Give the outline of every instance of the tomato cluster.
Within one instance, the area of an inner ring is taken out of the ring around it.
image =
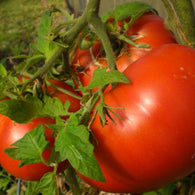
[[[123,192],[139,193],[157,189],[173,181],[186,176],[195,170],[195,123],[194,119],[195,113],[195,65],[194,61],[195,55],[195,50],[189,47],[177,44],[171,32],[164,27],[163,20],[158,16],[152,13],[146,13],[135,22],[127,32],[128,36],[136,35],[138,37],[142,37],[135,40],[136,43],[148,43],[151,47],[148,49],[128,45],[128,52],[121,55],[116,59],[117,68],[131,81],[131,84],[119,84],[115,87],[104,94],[104,102],[111,107],[121,107],[125,109],[112,110],[117,114],[109,113],[113,120],[108,117],[106,119],[106,125],[102,126],[98,113],[92,123],[91,129],[96,139],[94,153],[107,182],[100,182],[86,177],[78,173],[84,181],[97,188],[105,191],[116,192]],[[85,63],[81,63],[80,66],[84,67],[84,71],[77,75],[84,86],[88,85],[95,69],[102,64],[95,65],[99,59],[94,64],[94,55]],[[81,59],[76,57],[75,61],[79,62]],[[89,59],[89,49],[87,52],[87,59]],[[123,21],[119,21],[119,25],[122,25]]]
[[[102,182],[87,177],[78,173],[82,179],[91,185],[101,190],[113,192],[126,193],[124,192],[140,193],[157,189],[171,182],[186,176],[195,170],[195,122],[194,118],[195,114],[195,65],[194,61],[195,55],[195,49],[185,46],[177,44],[171,32],[166,29],[164,25],[164,21],[157,15],[151,12],[144,14],[127,29],[124,36],[134,41],[135,45],[127,43],[119,44],[124,47],[116,54],[116,63],[118,70],[124,74],[131,82],[130,84],[119,83],[112,88],[110,86],[104,93],[104,103],[114,111],[106,110],[105,114],[106,118],[106,123],[103,128],[100,113],[94,116],[90,127],[91,131],[95,138],[92,143],[94,143],[94,154],[100,166],[106,181]],[[53,136],[53,130],[49,129],[46,125],[56,123],[53,119],[47,117],[41,118],[36,118],[25,124],[16,123],[6,116],[0,115],[0,163],[2,167],[14,176],[22,179],[34,181],[39,180],[44,174],[53,170],[53,167],[49,167],[42,163],[36,163],[18,168],[19,161],[11,158],[2,151],[41,123],[45,129],[45,135],[50,144],[50,148],[45,149],[42,155],[45,160],[48,161],[55,139]],[[85,50],[77,49],[73,60],[72,67],[82,85],[87,86],[90,82],[92,78],[94,70],[98,67],[107,67],[108,65],[101,41],[98,40],[90,49]],[[60,99],[62,103],[69,99],[70,105],[69,112],[76,112],[80,107],[80,101],[52,87],[47,86],[47,93],[52,97],[56,97]],[[116,22],[113,18],[109,18],[106,23],[113,23],[120,33],[129,19],[120,20]],[[69,91],[78,95],[72,88],[63,82],[55,80],[49,80],[54,84]],[[69,166],[69,162],[66,160],[58,164],[58,171],[62,171]],[[150,48],[137,47],[136,45],[141,43],[149,44]]]
[[[38,163],[27,165],[25,165],[20,168],[18,167],[19,163],[19,160],[12,159],[8,155],[3,152],[4,149],[9,147],[12,144],[22,138],[25,134],[33,129],[40,124],[44,125],[45,131],[45,135],[50,144],[50,149],[45,149],[42,154],[43,158],[47,161],[49,159],[55,139],[53,135],[53,130],[47,127],[46,125],[55,123],[55,120],[48,117],[36,118],[29,122],[24,124],[20,124],[13,121],[9,118],[3,115],[0,115],[0,165],[8,172],[14,176],[25,180],[32,181],[36,181],[40,180],[45,173],[53,171],[53,167],[48,166],[43,163]],[[47,92],[49,96],[59,98],[64,104],[66,100],[69,100],[71,104],[69,108],[69,112],[76,112],[80,107],[80,101],[55,89],[54,87],[48,86],[47,88]],[[70,86],[63,82],[56,80],[49,80],[54,84],[73,93],[77,94]],[[66,160],[58,164],[58,172],[61,172],[69,166],[69,162]]]

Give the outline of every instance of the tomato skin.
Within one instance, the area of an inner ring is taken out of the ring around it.
[[[125,192],[138,193],[155,190],[171,182],[186,176],[195,170],[195,122],[194,118],[195,114],[195,61],[195,49],[180,45],[174,44],[167,44],[155,49],[149,54],[135,62],[123,72],[130,80],[132,84],[119,84],[114,88],[105,94],[104,99],[106,104],[112,107],[123,107],[124,109],[113,110],[124,119],[122,120],[110,113],[116,123],[116,125],[107,117],[107,124],[102,128],[99,120],[99,116],[96,116],[92,124],[91,129],[98,142],[95,146],[94,153],[104,174],[106,183],[93,180],[80,175],[86,182],[95,187],[105,191],[125,193]]]
[[[9,118],[5,116],[0,114],[0,163],[3,168],[9,173],[14,176],[21,179],[31,181],[39,181],[45,173],[53,171],[53,167],[49,167],[42,163],[38,163],[27,165],[25,165],[20,168],[18,166],[20,160],[15,160],[11,158],[5,153],[3,151],[4,149],[9,147],[12,144],[23,137],[26,133],[30,131],[40,124],[44,125],[46,138],[49,142],[52,149],[55,140],[53,136],[53,130],[48,128],[45,124],[54,124],[56,121],[48,117],[36,118],[29,122],[25,124],[20,124],[15,122]],[[49,86],[47,89],[48,93],[53,97],[59,98],[63,103],[68,100],[72,103],[68,111],[77,111],[80,107],[80,102],[76,99],[69,96]],[[66,84],[62,82],[55,80],[51,80],[49,81],[59,86],[72,92],[74,92],[74,90]],[[66,160],[59,163],[58,166],[58,172],[61,172],[69,166],[69,162]],[[45,149],[43,152],[43,158],[47,161],[51,153],[51,149]]]

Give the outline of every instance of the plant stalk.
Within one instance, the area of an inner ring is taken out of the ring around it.
[[[163,3],[167,12],[167,18],[165,21],[165,26],[174,33],[176,39],[178,43],[192,47],[194,47],[195,49],[195,14],[192,2],[191,0],[162,0]]]
[[[72,192],[73,195],[80,195],[81,193],[78,181],[77,181],[74,169],[70,166],[69,168],[65,170],[65,173],[68,179],[68,181],[70,185]]]

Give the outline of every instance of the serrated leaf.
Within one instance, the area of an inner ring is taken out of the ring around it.
[[[7,76],[7,71],[5,67],[4,68],[3,64],[0,63],[0,76]]]
[[[57,152],[58,150],[61,156],[62,160],[68,159],[71,165],[78,171],[82,174],[88,177],[92,178],[96,180],[105,181],[104,177],[93,153],[94,147],[90,142],[89,139],[89,132],[87,131],[87,127],[83,125],[79,125],[79,120],[77,116],[75,115],[71,115],[67,124],[63,127],[61,127],[61,131],[60,129],[58,136],[55,141],[55,147]]]
[[[19,167],[20,167],[26,164],[32,164],[40,162],[44,162],[43,159],[42,154],[44,150],[49,143],[45,136],[45,130],[43,126],[41,125],[37,126],[37,127],[25,134],[23,138],[12,144],[10,148],[8,148],[4,149],[4,152],[10,156],[12,158],[18,160],[20,160]]]
[[[38,186],[37,191],[38,191],[43,195],[52,195],[57,194],[57,187],[56,180],[56,176],[53,172],[49,172],[45,174],[41,179]]]
[[[51,13],[50,11],[46,11],[43,15],[40,25],[37,31],[38,31],[37,43],[38,44],[34,45],[39,51],[45,55],[46,59],[47,62],[56,50],[59,47],[45,38],[49,35],[49,34],[51,31]]]
[[[113,70],[107,71],[107,68],[98,68],[94,71],[92,79],[88,86],[86,86],[87,89],[91,89],[99,87],[103,87],[108,84],[113,83],[119,83],[117,82],[126,83],[130,83],[129,79],[123,74],[120,72],[116,70]]]
[[[140,16],[147,12],[151,11],[157,13],[154,8],[149,5],[146,3],[145,2],[133,1],[134,2],[129,2],[118,5],[117,5],[115,9],[107,12],[101,16],[102,21],[105,22],[110,16],[114,18],[118,21],[127,18],[131,17],[134,19],[132,20],[137,20]]]
[[[42,116],[47,115],[52,117],[55,118],[59,116],[65,116],[67,114],[67,110],[69,110],[65,107],[70,105],[68,103],[63,105],[60,99],[56,98],[57,97],[52,98],[48,96],[44,96],[44,105],[42,109],[39,113],[40,113],[40,117],[42,114]]]

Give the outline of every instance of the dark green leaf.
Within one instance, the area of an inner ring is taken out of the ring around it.
[[[68,159],[71,165],[82,174],[86,176],[97,180],[104,181],[104,177],[98,164],[93,152],[94,148],[94,146],[90,143],[89,138],[89,132],[87,131],[87,127],[83,125],[79,125],[79,120],[77,116],[75,115],[71,115],[71,116],[66,125],[66,126],[62,127],[58,136],[56,139],[55,143],[56,151],[59,151],[61,156],[62,160]]]
[[[38,186],[38,191],[41,192],[42,195],[53,195],[58,194],[57,191],[56,175],[52,172],[49,172],[45,174],[41,179]]]
[[[172,183],[171,183],[160,189],[159,191],[161,195],[172,195],[174,190],[178,187],[177,186],[176,182]]]
[[[90,89],[91,89],[99,87],[103,87],[108,84],[111,83],[116,83],[120,82],[125,83],[130,83],[129,79],[126,77],[120,72],[116,70],[113,70],[107,71],[107,68],[97,68],[94,72],[92,79],[88,86],[85,88]]]
[[[135,2],[130,2],[121,4],[116,6],[116,7],[113,11],[109,11],[101,16],[101,17],[104,23],[108,18],[110,16],[116,19],[117,21],[120,20],[131,17],[134,21],[136,20],[142,15],[147,12],[151,11],[156,13],[156,11],[151,6],[144,2],[133,1]]]
[[[17,100],[14,99],[10,100],[5,100],[0,102],[0,113],[7,116],[13,120],[19,123],[25,123],[29,121],[34,118],[35,115],[36,117],[36,112],[37,112],[39,108],[41,108],[42,105],[40,101],[35,99],[31,102],[21,100]]]
[[[48,96],[44,96],[44,100],[43,102],[39,99],[35,97],[29,96],[24,100],[18,100],[14,99],[1,101],[0,104],[0,113],[7,116],[11,119],[19,123],[26,123],[33,119],[33,118],[40,117],[48,116],[49,117],[56,118],[60,116],[64,116],[67,115],[67,109],[65,106],[69,107],[69,103],[63,105],[61,101],[57,98],[52,98]]]
[[[31,164],[40,162],[44,162],[43,160],[42,153],[48,144],[49,142],[45,137],[45,130],[43,126],[41,125],[38,126],[24,135],[24,137],[11,145],[12,147],[5,149],[4,152],[8,154],[11,158],[15,159],[20,160],[19,167],[20,167],[26,164]]]

